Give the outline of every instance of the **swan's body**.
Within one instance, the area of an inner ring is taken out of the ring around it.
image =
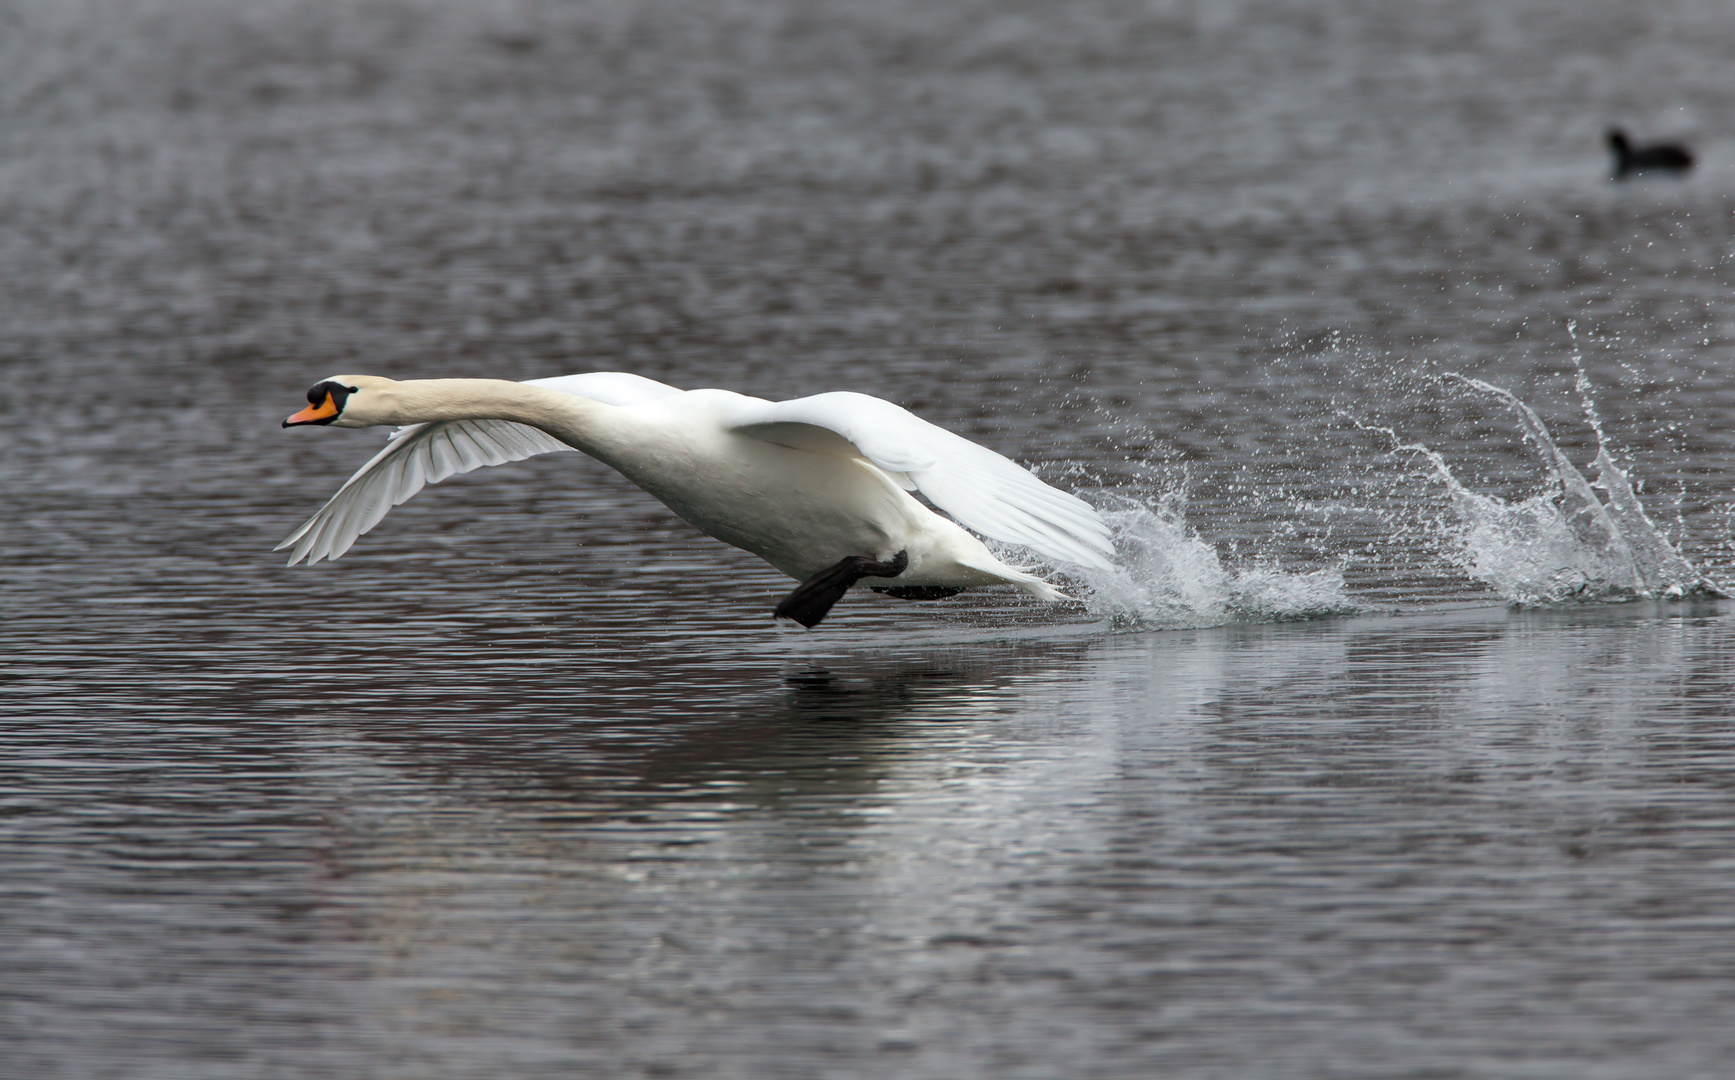
[[[1088,503],[1047,486],[1013,462],[877,398],[855,393],[832,393],[777,403],[720,390],[682,391],[632,374],[596,373],[523,382],[481,379],[392,380],[367,376],[339,376],[318,384],[308,395],[314,404],[284,424],[320,423],[343,427],[399,426],[387,448],[361,468],[318,513],[279,546],[293,548],[290,564],[337,557],[390,510],[429,483],[482,466],[575,448],[610,465],[708,535],[755,554],[783,573],[809,583],[848,560],[872,572],[848,579],[910,595],[1008,583],[1049,601],[1063,596],[1043,579],[1000,562],[976,537],[910,495],[916,489],[963,524],[990,538],[1022,545],[1059,562],[1105,568],[1112,549],[1105,524]]]

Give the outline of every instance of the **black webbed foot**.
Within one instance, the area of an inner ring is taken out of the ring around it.
[[[890,561],[881,562],[862,556],[849,556],[806,580],[778,604],[774,613],[777,618],[788,618],[810,629],[823,620],[833,605],[859,580],[870,577],[889,578],[898,576],[908,567],[907,551],[899,551]]]
[[[963,587],[935,586],[907,586],[879,587],[871,587],[874,592],[905,600],[928,601],[943,599],[956,595],[964,591]]]

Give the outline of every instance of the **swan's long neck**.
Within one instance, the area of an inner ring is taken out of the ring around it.
[[[380,415],[368,417],[370,423],[400,425],[437,421],[495,419],[513,421],[533,426],[588,454],[607,460],[625,433],[616,407],[569,393],[507,380],[453,378],[397,381],[380,388]]]

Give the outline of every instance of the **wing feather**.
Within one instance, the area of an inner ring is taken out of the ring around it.
[[[394,430],[389,444],[352,475],[325,505],[275,549],[292,548],[289,565],[338,558],[393,508],[409,499],[426,486],[479,468],[573,449],[537,428],[505,420],[459,420],[411,425]],[[681,393],[678,389],[629,373],[601,372],[531,380],[527,382],[616,405],[628,405]]]
[[[1051,487],[1006,457],[923,420],[891,402],[854,392],[833,392],[777,403],[744,399],[732,427],[743,434],[803,449],[817,449],[825,445],[823,436],[803,436],[798,429],[805,424],[839,434],[874,465],[903,479],[964,525],[992,539],[1025,546],[1045,556],[1068,563],[1106,569],[1114,549],[1108,527],[1094,508],[1078,497]]]

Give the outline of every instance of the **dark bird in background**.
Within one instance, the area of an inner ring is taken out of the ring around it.
[[[1621,129],[1610,129],[1606,140],[1615,157],[1615,178],[1620,179],[1631,173],[1654,171],[1676,173],[1684,172],[1694,166],[1694,158],[1686,148],[1676,144],[1658,143],[1634,146]]]

